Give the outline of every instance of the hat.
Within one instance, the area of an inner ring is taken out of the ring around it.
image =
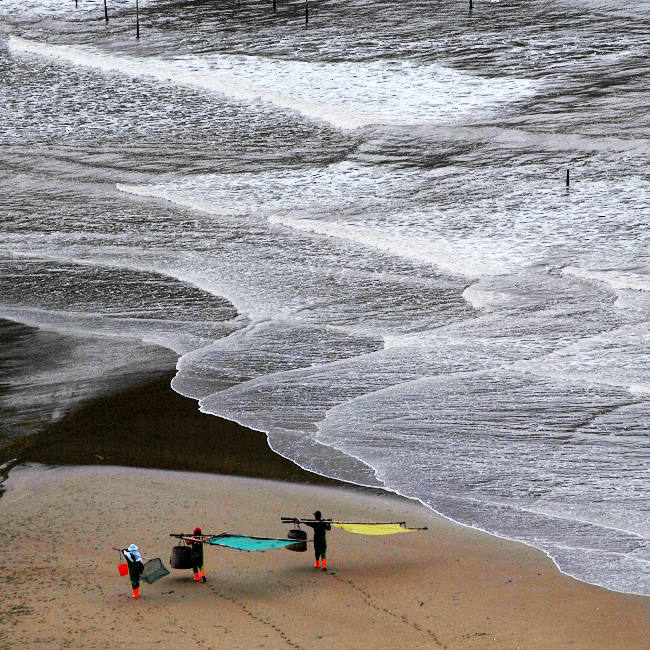
[[[197,526],[194,530],[194,533],[197,534],[201,534],[201,528]]]
[[[130,552],[138,551],[138,547],[135,544],[131,544],[128,548],[127,550]]]
[[[322,513],[318,510],[313,513],[313,514],[316,519],[321,519]]]

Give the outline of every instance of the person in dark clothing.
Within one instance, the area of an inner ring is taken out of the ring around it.
[[[206,578],[204,569],[203,550],[203,542],[198,540],[194,541],[188,540],[186,543],[191,546],[191,551],[192,567],[194,574],[193,580],[199,582],[199,581],[206,582]],[[194,529],[194,535],[201,535],[202,533],[200,526]]]
[[[303,522],[308,526],[314,529],[314,545],[315,559],[314,568],[320,568],[320,561],[322,558],[322,569],[324,572],[327,568],[326,552],[327,548],[326,535],[326,531],[331,530],[331,525],[327,522],[321,521],[322,517],[321,511],[317,511],[313,513],[316,521],[312,523],[308,522]]]
[[[138,548],[135,544],[131,544],[129,547],[121,551],[127,561],[129,576],[133,591],[132,598],[136,599],[139,598],[139,594],[140,576],[144,568],[144,564]]]

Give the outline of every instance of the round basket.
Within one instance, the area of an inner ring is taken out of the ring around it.
[[[300,529],[293,529],[288,531],[287,537],[290,539],[300,540],[296,543],[291,545],[286,546],[286,550],[297,552],[305,552],[307,549],[307,532]]]
[[[189,546],[185,546],[179,545],[172,548],[170,559],[170,564],[173,569],[191,569],[192,565],[191,550]]]

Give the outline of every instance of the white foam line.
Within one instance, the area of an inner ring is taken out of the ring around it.
[[[629,272],[619,271],[592,271],[573,266],[567,266],[560,271],[564,275],[568,275],[591,281],[596,281],[607,285],[616,290],[650,291],[650,278],[642,275]]]
[[[361,63],[314,61],[310,62],[228,54],[171,60],[115,55],[85,46],[53,45],[9,36],[9,50],[14,54],[31,54],[106,72],[123,74],[133,78],[146,77],[167,84],[203,89],[249,104],[265,103],[341,129],[353,129],[374,125],[390,126],[441,123],[458,123],[468,115],[474,120],[477,111],[488,112],[535,92],[534,85],[530,80],[513,78],[487,79],[436,64],[417,65],[412,62],[394,61],[389,65],[384,60]],[[293,79],[301,79],[301,84],[294,83]]]
[[[306,233],[349,241],[385,252],[408,260],[426,264],[451,275],[476,278],[486,275],[502,275],[506,270],[501,262],[469,259],[466,255],[461,254],[453,242],[448,242],[439,237],[433,243],[417,238],[404,237],[397,234],[388,234],[372,228],[320,221],[313,219],[296,219],[273,214],[267,218],[270,224],[282,226]],[[209,214],[215,214],[214,203],[185,198],[177,193],[155,187],[126,185],[118,183],[115,187],[120,191],[133,195],[161,200]]]
[[[250,82],[241,82],[221,70],[213,70],[202,72],[168,61],[154,61],[142,58],[112,55],[107,53],[96,53],[87,48],[64,46],[31,41],[11,35],[8,42],[9,51],[18,54],[32,54],[107,72],[117,72],[133,78],[146,77],[154,79],[163,83],[203,89],[249,103],[267,102],[283,109],[301,113],[307,117],[318,121],[325,120],[341,129],[354,129],[374,123],[373,119],[322,102],[302,100],[298,98],[286,96],[266,88],[252,86]]]
[[[436,242],[426,242],[421,239],[405,237],[395,234],[387,234],[371,228],[326,222],[310,219],[296,219],[274,215],[268,218],[271,224],[281,225],[300,231],[350,241],[386,252],[393,255],[428,265],[456,276],[476,278],[486,275],[500,275],[506,271],[500,263],[491,263],[481,260],[474,261],[460,254],[452,242],[448,242],[438,238]]]
[[[138,334],[130,334],[126,332],[110,332],[78,324],[70,317],[100,317],[102,315],[79,312],[72,313],[60,311],[50,311],[33,308],[28,311],[21,309],[0,306],[0,317],[37,329],[65,334],[71,334],[83,338],[100,338],[135,341],[168,349],[178,355],[182,355],[185,351],[178,347],[174,347],[173,343],[154,337]],[[50,320],[40,320],[32,314],[44,314],[45,319],[49,316],[54,317],[59,316],[64,319],[64,323],[59,324]],[[124,318],[125,323],[131,322],[136,325],[142,322],[141,319],[131,319],[127,322]]]
[[[103,259],[97,260],[78,258],[73,256],[53,255],[41,252],[35,253],[22,252],[0,249],[0,253],[12,258],[23,259],[51,261],[98,268],[120,269],[146,273],[154,273],[178,281],[216,297],[222,298],[230,303],[237,310],[238,314],[235,318],[254,318],[243,309],[235,297],[229,295],[227,291],[216,291],[211,287],[185,275],[181,272],[172,269],[151,267],[149,266]]]
[[[643,139],[639,138],[629,139],[610,137],[592,137],[560,133],[536,133],[518,129],[511,129],[496,127],[459,127],[448,130],[450,134],[455,133],[462,139],[472,138],[486,140],[492,143],[497,142],[507,145],[536,146],[545,149],[562,151],[567,150],[575,150],[589,152],[599,151],[608,152],[632,152],[644,154],[650,154],[650,139]]]
[[[192,199],[187,199],[170,191],[155,188],[155,187],[143,185],[127,185],[120,183],[116,183],[116,189],[124,193],[145,198],[158,199],[176,205],[209,214],[215,214],[214,202],[204,201],[199,201]],[[223,218],[223,214],[218,215]]]

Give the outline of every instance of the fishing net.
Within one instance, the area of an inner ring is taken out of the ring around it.
[[[161,578],[169,574],[169,571],[164,566],[160,558],[155,558],[148,561],[145,565],[141,575],[141,579],[149,584],[152,584]]]
[[[297,541],[286,539],[263,538],[228,534],[223,532],[223,534],[215,536],[207,540],[207,544],[224,546],[238,550],[251,551],[264,551],[294,545]]]

